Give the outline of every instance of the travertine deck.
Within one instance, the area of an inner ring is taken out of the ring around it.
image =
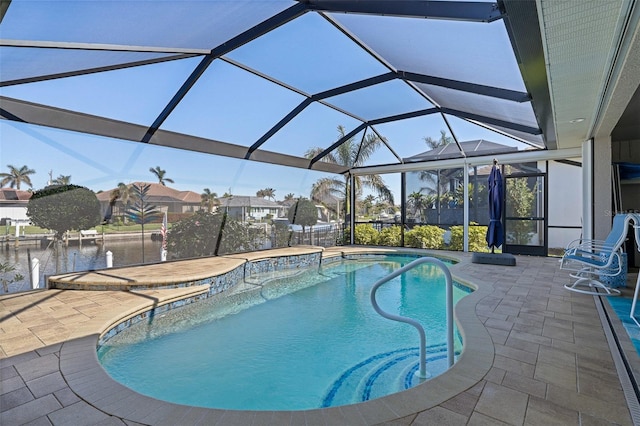
[[[99,335],[125,316],[206,290],[200,287],[163,290],[125,291],[90,291],[48,290],[0,296],[0,425],[35,424],[78,425],[93,424],[138,424],[301,425],[396,424],[551,425],[633,424],[630,413],[593,297],[569,292],[561,286],[569,280],[565,272],[559,272],[557,258],[517,257],[517,267],[470,264],[467,254],[438,252],[462,260],[451,268],[454,277],[477,286],[478,290],[458,304],[456,312],[465,340],[465,351],[452,370],[422,385],[402,393],[356,405],[319,410],[283,412],[251,412],[216,410],[182,406],[158,401],[135,393],[112,381],[97,363],[95,346]],[[195,276],[216,267],[214,260],[182,262],[178,271],[170,263],[146,268],[135,278],[124,267],[117,272],[120,279],[153,280],[152,274]],[[325,249],[327,255],[362,249],[354,248]],[[230,266],[223,261],[219,267],[224,270]]]

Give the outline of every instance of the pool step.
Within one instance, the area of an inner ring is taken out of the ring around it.
[[[323,407],[337,406],[365,401],[410,388],[422,382],[415,374],[419,367],[419,349],[415,346],[382,353],[370,357],[345,370],[334,382],[329,388],[322,402]],[[427,372],[434,376],[442,373],[447,368],[446,357],[446,345],[435,345],[427,348]]]

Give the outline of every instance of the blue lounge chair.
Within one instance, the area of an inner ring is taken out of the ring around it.
[[[571,271],[570,277],[574,278],[576,282],[563,286],[569,290],[585,294],[600,295],[619,295],[620,291],[603,282],[605,277],[609,277],[606,281],[610,282],[612,277],[616,277],[623,273],[623,245],[626,239],[629,225],[634,216],[633,214],[617,214],[614,218],[611,232],[605,240],[576,240],[568,245],[562,258],[560,269]]]

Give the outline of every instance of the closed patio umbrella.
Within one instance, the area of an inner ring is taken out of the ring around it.
[[[501,220],[502,212],[502,201],[503,185],[501,173],[496,160],[495,160],[488,179],[489,206],[490,212],[490,221],[487,232],[486,239],[488,246],[490,246],[493,254],[496,247],[500,247],[503,243],[503,232]]]

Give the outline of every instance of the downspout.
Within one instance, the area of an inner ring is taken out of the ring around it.
[[[349,179],[351,190],[349,194],[350,207],[349,211],[350,223],[350,244],[354,245],[355,241],[355,218],[356,220],[355,211],[355,200],[356,196],[355,191],[356,193],[355,182],[355,177],[353,174],[349,174]]]
[[[463,183],[464,186],[463,191],[464,202],[463,203],[463,251],[468,253],[469,249],[469,195],[468,191],[469,181],[469,169],[465,158],[464,164]]]
[[[406,173],[402,172],[401,175],[401,247],[405,247],[404,240],[405,235],[406,217]]]
[[[582,143],[582,191],[583,195],[582,206],[582,239],[593,239],[593,156],[593,139],[590,139]]]

